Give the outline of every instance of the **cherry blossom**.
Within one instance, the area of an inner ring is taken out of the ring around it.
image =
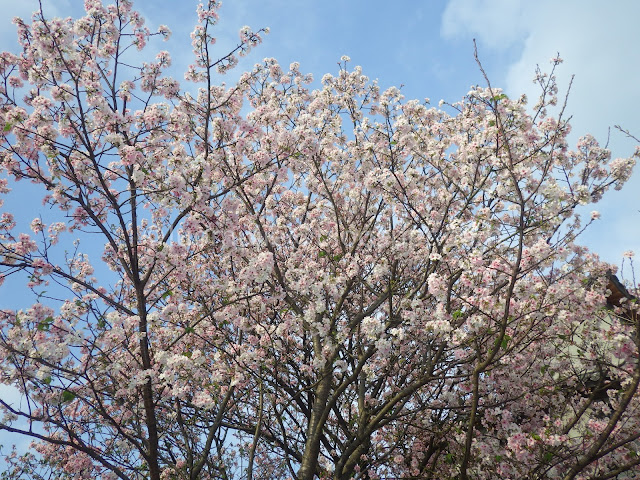
[[[219,78],[260,43],[263,30],[239,29],[239,44],[224,57],[210,58],[220,2],[201,3],[192,39],[194,58],[185,75],[188,89],[169,76],[170,52],[150,52],[151,35],[170,36],[167,26],[152,34],[129,0],[107,5],[98,0],[86,0],[84,18],[16,20],[22,53],[0,56],[1,196],[25,178],[40,188],[43,206],[37,218],[19,219],[19,212],[0,213],[0,288],[20,281],[36,295],[34,303],[17,310],[0,308],[0,382],[20,391],[22,403],[0,399],[0,429],[29,437],[34,443],[26,456],[4,451],[7,478],[231,479],[552,478],[630,478],[639,473],[640,394],[639,328],[634,296],[606,309],[610,267],[578,243],[583,226],[576,207],[597,203],[609,188],[619,189],[629,177],[638,155],[617,160],[590,135],[583,136],[574,150],[567,143],[570,125],[564,116],[550,117],[547,108],[558,103],[554,58],[550,74],[535,74],[542,93],[534,108],[490,85],[474,87],[457,103],[406,100],[398,88],[382,89],[344,55],[337,71],[316,83],[293,62],[288,68],[268,58],[227,86]],[[135,46],[146,60],[135,66],[120,55]]]

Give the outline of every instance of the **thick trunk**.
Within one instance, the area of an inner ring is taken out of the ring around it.
[[[318,468],[318,459],[323,426],[325,419],[325,411],[331,387],[332,378],[330,374],[330,368],[325,367],[322,373],[323,377],[317,385],[315,392],[315,396],[307,429],[306,442],[301,467],[298,473],[298,480],[313,480],[315,474]]]
[[[159,443],[155,408],[153,398],[153,391],[152,382],[149,377],[142,387],[142,392],[148,438],[148,450],[146,453],[146,459],[148,463],[149,473],[150,480],[160,480],[160,471],[158,459],[158,447]],[[147,370],[151,370],[151,358],[147,338],[145,335],[140,341],[140,345],[143,369]],[[139,331],[147,333],[147,321],[145,307],[143,301],[139,301],[139,312],[140,318]]]
[[[158,433],[152,394],[152,387],[151,380],[148,380],[146,384],[143,387],[143,397],[148,435],[148,463],[150,480],[160,480],[160,470],[158,462]]]

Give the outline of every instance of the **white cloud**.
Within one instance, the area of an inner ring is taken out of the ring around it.
[[[471,36],[478,39],[491,48],[497,48],[509,46],[522,37],[524,33],[522,26],[527,22],[523,15],[526,3],[510,0],[451,0],[444,11],[442,19],[441,32],[445,38],[450,38]]]
[[[640,99],[640,49],[640,31],[635,24],[640,16],[640,2],[619,0],[605,3],[598,0],[568,0],[557,2],[553,0],[525,1],[495,0],[450,0],[442,19],[442,34],[447,38],[476,37],[480,43],[491,50],[507,49],[517,44],[522,45],[518,59],[508,67],[506,78],[501,79],[505,88],[513,94],[527,93],[530,98],[535,98],[537,91],[531,81],[536,64],[547,69],[549,59],[559,52],[565,63],[557,74],[566,87],[572,74],[576,76],[570,99],[570,110],[574,118],[574,126],[577,131],[589,126],[599,138],[605,135],[609,126],[620,123],[631,129],[639,125],[636,112]]]
[[[539,64],[543,71],[550,69],[548,61],[559,52],[565,63],[556,71],[561,90],[568,87],[571,75],[575,75],[566,112],[572,116],[572,142],[585,133],[591,133],[603,144],[607,142],[609,129],[611,128],[610,146],[614,157],[626,157],[633,153],[635,142],[612,129],[618,123],[638,136],[640,131],[637,109],[640,104],[640,33],[636,23],[640,15],[640,3],[633,0],[622,0],[603,2],[596,0],[532,1],[486,0],[451,0],[442,17],[441,34],[448,39],[476,37],[486,55],[514,48],[518,49],[515,61],[506,66],[505,78],[492,78],[493,83],[504,87],[509,94],[515,96],[525,92],[532,101],[539,93],[532,81],[535,66]],[[640,251],[640,197],[640,172],[637,172],[624,190],[607,196],[597,207],[604,215],[583,237],[583,241],[608,261],[619,263],[623,251],[630,248]]]

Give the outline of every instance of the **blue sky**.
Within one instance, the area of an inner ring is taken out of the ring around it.
[[[473,57],[473,38],[478,39],[479,53],[494,86],[503,87],[511,97],[526,93],[531,100],[537,97],[532,80],[537,63],[545,70],[558,51],[565,62],[557,72],[561,87],[567,88],[572,73],[576,75],[567,110],[573,117],[572,144],[581,134],[590,133],[605,144],[611,127],[609,143],[614,157],[627,157],[633,153],[634,143],[612,128],[618,123],[640,137],[640,30],[636,27],[640,12],[640,2],[633,0],[460,0],[397,0],[393,2],[377,0],[326,0],[322,2],[306,0],[228,0],[222,7],[218,38],[219,53],[224,54],[238,42],[238,28],[248,24],[255,29],[268,26],[271,32],[238,70],[247,69],[265,57],[275,57],[283,66],[298,60],[302,71],[312,73],[318,81],[324,73],[335,73],[341,56],[347,55],[372,79],[378,79],[382,87],[401,86],[406,98],[430,99],[435,106],[441,98],[450,102],[458,101],[472,85],[484,83]],[[598,209],[603,215],[582,237],[582,241],[605,260],[619,265],[624,251],[631,249],[640,254],[640,172],[640,167],[622,192],[609,192],[598,206],[586,210]],[[134,5],[143,13],[151,29],[166,23],[173,32],[171,42],[152,44],[148,54],[154,57],[157,50],[166,49],[172,53],[177,78],[190,62],[191,49],[189,35],[193,28],[197,0],[138,0]],[[16,50],[15,29],[10,23],[13,16],[28,17],[38,6],[35,0],[0,0],[0,50]],[[42,0],[47,16],[79,16],[82,12],[82,0]],[[9,208],[20,203],[20,190],[16,189],[5,206]],[[31,220],[39,213],[28,206],[18,213]],[[8,390],[0,387],[0,395],[8,395]]]

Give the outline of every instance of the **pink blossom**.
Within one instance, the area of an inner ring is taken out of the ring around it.
[[[151,479],[198,478],[310,478],[538,478],[635,476],[639,470],[633,455],[640,429],[639,362],[635,317],[637,292],[612,278],[609,266],[575,241],[584,228],[578,205],[597,203],[609,188],[620,188],[631,174],[635,159],[616,159],[591,136],[582,136],[575,148],[568,146],[569,123],[550,114],[559,94],[555,72],[535,74],[543,95],[530,107],[496,87],[475,86],[459,101],[438,109],[425,100],[406,100],[400,88],[382,90],[345,56],[315,89],[297,61],[283,67],[270,57],[222,83],[216,72],[227,72],[260,43],[263,31],[243,27],[227,52],[215,38],[220,1],[200,4],[185,78],[198,84],[186,90],[170,74],[171,54],[146,49],[152,35],[130,0],[86,0],[83,19],[49,19],[38,11],[30,22],[17,20],[20,55],[0,54],[3,144],[0,154],[0,196],[30,181],[29,195],[40,196],[47,205],[25,218],[26,205],[0,215],[0,289],[21,287],[35,303],[17,311],[8,308],[16,297],[0,305],[0,382],[21,392],[26,401],[0,405],[0,428],[40,436],[31,448],[48,462],[3,452],[9,471],[21,477],[111,478],[136,475]],[[162,25],[157,32],[167,39],[171,31]]]

